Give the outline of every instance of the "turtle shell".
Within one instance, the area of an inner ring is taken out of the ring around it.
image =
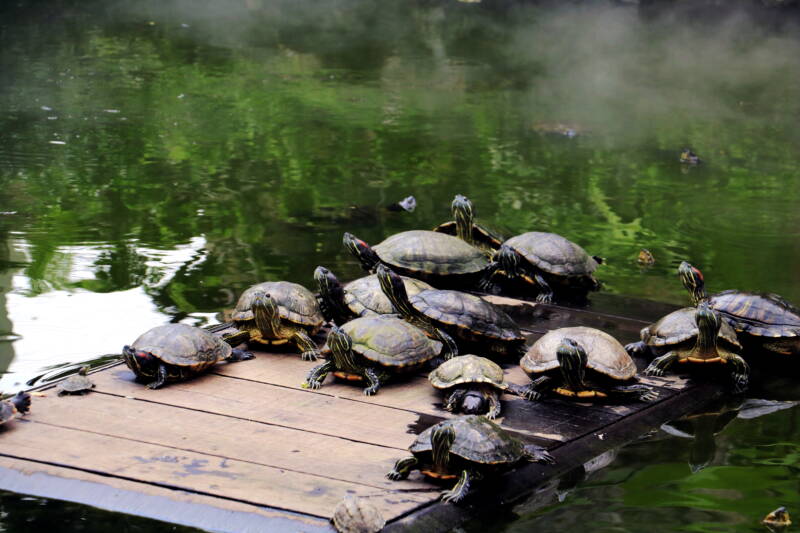
[[[501,367],[489,359],[474,355],[468,354],[455,357],[443,363],[429,374],[429,380],[434,387],[440,389],[446,389],[467,383],[482,383],[490,385],[505,391],[509,386],[504,380],[504,374]]]
[[[312,292],[301,285],[292,282],[281,281],[277,282],[266,282],[254,285],[244,291],[241,295],[232,316],[233,321],[245,321],[254,320],[252,306],[258,293],[268,294],[277,302],[281,318],[295,324],[312,328],[321,327],[324,321],[315,297]]]
[[[395,309],[389,300],[382,291],[377,275],[373,274],[350,282],[345,285],[345,303],[353,313],[359,316],[396,313]],[[434,289],[430,285],[420,280],[402,276],[407,293],[411,297],[425,290]]]
[[[724,315],[725,319],[735,330],[755,336],[770,337],[795,337],[800,335],[800,311],[778,295],[751,293],[732,290],[719,293],[710,297],[709,302],[710,307]]]
[[[207,331],[200,328],[178,323],[174,323],[155,327],[149,330],[137,338],[131,346],[134,350],[148,352],[168,364],[181,367],[190,367],[199,372],[228,357],[232,351],[231,346]]]
[[[509,342],[524,342],[525,338],[518,326],[507,314],[493,304],[477,296],[459,291],[449,290],[430,290],[424,291],[409,299],[412,306],[434,321],[444,325],[452,326],[478,336]]]
[[[331,519],[337,531],[344,533],[376,533],[382,530],[386,522],[380,512],[373,504],[369,503],[366,499],[347,494],[340,503],[336,506],[332,519]]]
[[[60,382],[57,387],[59,392],[70,393],[75,393],[89,390],[95,386],[93,382],[85,375],[75,374]]]
[[[508,239],[504,244],[512,248],[523,256],[527,260],[541,270],[550,274],[567,277],[589,275],[597,269],[598,265],[597,261],[586,252],[583,248],[558,234],[542,232],[529,232]]]
[[[343,325],[340,329],[352,339],[352,350],[370,361],[378,363],[385,367],[397,368],[421,365],[439,355],[443,345],[438,341],[431,339],[420,329],[397,317],[376,315],[355,319]]]
[[[587,367],[602,374],[618,380],[627,380],[633,378],[637,372],[635,364],[622,345],[614,337],[598,329],[580,326],[560,328],[550,331],[535,342],[520,361],[520,365],[527,374],[537,374],[558,368],[557,348],[564,338],[569,338],[580,344],[587,353]]]
[[[437,428],[446,425],[451,425],[455,433],[455,438],[450,448],[450,453],[468,461],[481,464],[514,464],[524,456],[524,444],[512,436],[495,423],[480,415],[464,415],[446,420],[428,428],[419,435],[409,449],[413,455],[432,452],[431,436]]]
[[[407,271],[435,275],[456,275],[477,274],[487,267],[489,260],[481,250],[468,244],[460,239],[447,234],[423,230],[414,230],[399,233],[391,236],[379,244],[374,246],[373,250],[384,263]]]
[[[655,323],[642,329],[641,334],[642,341],[649,346],[673,346],[697,337],[699,332],[695,318],[697,309],[693,307],[686,307],[668,314]],[[721,321],[721,326],[718,334],[718,338],[737,348],[741,348],[733,328],[726,321]]]
[[[7,401],[0,401],[0,425],[1,425],[15,418],[20,414],[17,410],[14,405]]]

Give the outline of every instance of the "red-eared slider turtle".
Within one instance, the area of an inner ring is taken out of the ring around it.
[[[231,345],[237,345],[246,338],[246,334],[240,334],[228,337],[224,340],[200,328],[178,323],[174,323],[155,327],[142,334],[129,346],[124,346],[122,351],[123,359],[139,380],[156,380],[146,384],[149,389],[156,389],[162,386],[168,381],[182,380],[202,372],[222,360],[233,362],[254,358],[252,353],[236,349],[232,349]]]
[[[702,302],[695,308],[683,308],[669,314],[641,331],[642,341],[630,344],[625,348],[629,353],[636,354],[648,353],[656,357],[645,370],[646,375],[661,376],[673,363],[706,364],[730,364],[734,388],[739,393],[746,388],[749,377],[749,368],[746,362],[736,353],[741,347],[732,328],[723,322],[718,313],[708,307],[708,303]]]
[[[29,393],[21,391],[9,399],[0,401],[0,426],[12,420],[21,415],[25,414],[29,411],[31,403],[31,397]]]
[[[792,524],[789,514],[786,507],[782,506],[769,513],[762,519],[761,523],[767,527],[770,531],[777,532],[782,532]]]
[[[341,533],[377,533],[382,530],[386,522],[378,509],[373,505],[369,503],[366,499],[347,494],[343,499],[336,507],[331,521],[332,521],[337,531]]]
[[[360,278],[343,285],[339,281],[331,271],[319,265],[315,270],[314,276],[319,288],[320,296],[320,308],[324,316],[339,325],[359,317],[394,313],[398,312],[383,293],[376,275]],[[402,277],[407,292],[413,296],[421,291],[434,288],[428,284],[415,278]]]
[[[762,294],[731,290],[724,291],[710,296],[706,294],[703,274],[685,260],[679,267],[679,274],[685,287],[689,291],[694,304],[704,301],[724,319],[736,332],[742,341],[751,343],[769,351],[786,355],[800,355],[800,311],[780,296],[773,294]]]
[[[452,412],[468,414],[485,414],[489,419],[493,419],[500,415],[501,409],[499,395],[506,391],[514,393],[516,389],[504,380],[504,373],[501,367],[489,359],[475,355],[469,354],[455,357],[441,364],[429,374],[429,381],[435,388],[445,391],[444,402],[445,409]]]
[[[384,293],[405,319],[424,329],[437,328],[444,331],[467,348],[476,347],[496,354],[520,357],[526,339],[517,325],[508,315],[495,305],[475,295],[453,290],[431,290],[423,291],[410,298],[406,292],[401,277],[383,265],[379,265],[377,274]]]
[[[302,285],[290,282],[280,281],[259,283],[244,291],[238,301],[232,318],[237,328],[250,333],[250,341],[268,345],[280,345],[292,342],[297,346],[303,360],[316,360],[319,354],[316,344],[310,336],[317,332],[325,322],[314,295]]]
[[[57,386],[58,395],[73,394],[81,394],[90,391],[95,385],[87,376],[89,368],[88,366],[83,366],[78,372],[78,373],[67,378],[60,382]]]
[[[434,231],[456,236],[471,245],[486,250],[496,250],[502,243],[504,239],[490,230],[474,222],[473,206],[470,200],[465,196],[457,194],[451,204],[451,210],[454,220],[446,222],[434,228]]]
[[[532,380],[525,395],[529,399],[534,400],[549,392],[576,399],[607,398],[626,400],[653,401],[658,394],[644,384],[635,383],[636,369],[635,364],[622,345],[615,339],[603,331],[586,327],[567,327],[549,331],[532,345],[520,362],[520,366]]]
[[[355,381],[367,381],[368,385],[363,391],[365,395],[373,395],[395,373],[417,369],[438,356],[442,350],[442,343],[427,336],[425,332],[403,320],[392,316],[377,315],[369,317],[362,317],[349,322],[340,327],[333,326],[327,338],[327,346],[331,352],[328,360],[310,371],[302,387],[318,389],[329,372],[340,378]]]
[[[400,274],[423,280],[437,286],[468,286],[476,284],[483,276],[489,262],[484,252],[456,237],[432,231],[414,230],[399,233],[391,236],[379,244],[372,247],[349,233],[344,233],[343,244],[358,259],[365,270],[373,274],[379,264],[385,264]]]
[[[702,162],[701,158],[694,153],[690,148],[684,148],[681,152],[679,159],[681,163],[689,165],[697,165]]]
[[[523,461],[532,461],[551,464],[555,462],[551,455],[543,448],[533,445],[526,445],[483,416],[475,415],[464,415],[443,421],[423,431],[409,448],[413,456],[397,460],[393,470],[387,474],[388,479],[399,480],[407,478],[411,470],[418,469],[425,475],[437,479],[459,479],[454,487],[442,493],[442,499],[446,502],[458,502],[467,495],[472,481],[509,469]]]
[[[520,280],[538,289],[537,302],[552,303],[555,287],[583,291],[599,289],[599,283],[592,275],[602,261],[599,257],[590,255],[580,246],[557,234],[541,232],[529,232],[507,239],[494,255],[493,260],[482,283],[483,288],[490,288],[494,274],[501,274],[512,280]]]

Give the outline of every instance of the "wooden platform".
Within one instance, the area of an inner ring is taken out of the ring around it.
[[[437,503],[440,488],[413,474],[408,481],[390,482],[385,476],[420,431],[450,415],[441,409],[441,399],[422,374],[386,385],[375,397],[364,397],[360,387],[328,380],[318,392],[299,387],[313,363],[302,361],[297,354],[258,354],[254,361],[218,365],[211,374],[153,391],[134,382],[132,373],[120,363],[92,373],[96,391],[84,396],[58,397],[51,388],[43,388],[47,396],[34,398],[32,412],[24,418],[0,427],[0,489],[73,501],[215,531],[314,531],[331,529],[328,520],[337,504],[347,493],[365,497],[379,508],[388,522],[387,530],[445,531],[478,512],[469,502],[458,506]],[[503,476],[499,482],[482,488],[481,508],[523,497],[544,483],[609,449],[620,446],[668,420],[681,416],[715,397],[720,392],[715,386],[692,384],[681,378],[647,379],[661,394],[655,403],[620,406],[579,404],[556,400],[534,403],[505,396],[503,426],[529,441],[546,446],[559,462],[556,466],[527,465]],[[566,308],[488,296],[515,317],[534,340],[549,329],[569,325],[601,327],[624,342],[635,340],[642,326],[672,308],[599,295],[592,310]],[[518,367],[508,366],[508,380],[523,384],[528,380]]]

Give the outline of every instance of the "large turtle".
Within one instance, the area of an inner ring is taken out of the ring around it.
[[[78,373],[70,376],[59,383],[56,388],[58,392],[58,395],[73,394],[81,394],[89,391],[96,386],[87,376],[90,366],[84,366],[79,369]]]
[[[598,257],[589,255],[583,248],[558,234],[542,232],[529,232],[511,238],[504,242],[494,255],[492,262],[481,284],[483,288],[490,288],[495,274],[501,274],[512,280],[519,280],[538,289],[536,300],[545,303],[553,302],[554,286],[566,289],[586,291],[599,289],[599,283],[592,274],[603,260]]]
[[[344,233],[343,242],[346,248],[358,259],[365,270],[373,274],[379,264],[384,264],[403,275],[423,280],[437,286],[474,286],[483,276],[490,262],[484,252],[456,237],[433,231],[414,230],[399,233],[391,236],[373,247],[349,233]]]
[[[31,403],[31,397],[29,393],[21,391],[9,399],[0,401],[0,426],[20,416],[25,414],[29,411]]]
[[[314,276],[319,288],[320,296],[320,308],[324,316],[339,325],[362,316],[397,313],[396,309],[382,291],[376,275],[372,275],[360,278],[343,285],[331,271],[319,265],[314,272]],[[412,296],[424,290],[434,288],[423,281],[407,277],[402,277],[407,292]]]
[[[385,382],[395,373],[417,369],[438,356],[442,350],[442,343],[427,336],[425,332],[405,321],[393,316],[378,315],[355,319],[339,327],[333,326],[326,341],[331,353],[327,361],[313,368],[308,374],[303,388],[318,389],[329,372],[342,379],[357,381],[366,381],[368,385],[363,391],[365,395],[374,395]]]
[[[520,366],[533,381],[524,395],[531,400],[538,399],[548,391],[566,397],[580,399],[605,399],[652,401],[658,394],[645,385],[635,382],[636,370],[635,364],[622,345],[610,335],[600,330],[581,326],[561,328],[549,331],[532,345],[520,362]]]
[[[437,479],[459,479],[452,489],[443,492],[441,496],[444,501],[456,503],[467,495],[471,482],[513,467],[523,461],[532,461],[551,464],[555,462],[552,456],[543,448],[533,445],[526,445],[483,416],[475,415],[464,415],[443,421],[423,431],[409,448],[412,456],[398,460],[393,469],[387,475],[388,479],[399,480],[407,478],[411,470],[418,469],[426,476]]]
[[[778,295],[753,293],[734,290],[729,290],[709,296],[706,292],[702,272],[684,260],[679,267],[679,274],[695,305],[702,301],[706,301],[710,307],[719,313],[726,322],[730,324],[743,341],[748,341],[772,352],[787,355],[800,355],[800,310]]]
[[[467,354],[456,357],[444,362],[429,374],[429,380],[433,387],[445,391],[444,406],[447,411],[468,414],[485,414],[489,419],[493,419],[500,415],[501,409],[499,395],[506,391],[516,393],[517,389],[505,381],[503,369],[494,362],[486,358],[471,354]]]
[[[465,196],[457,194],[451,204],[451,210],[454,220],[446,222],[434,228],[434,231],[456,236],[471,245],[486,250],[495,250],[501,245],[504,239],[490,230],[474,222],[473,206],[470,200]]]
[[[253,353],[231,348],[246,339],[247,334],[241,333],[223,339],[214,335],[203,329],[179,323],[172,323],[155,327],[142,334],[130,345],[124,346],[122,352],[123,360],[136,376],[137,380],[154,380],[146,385],[151,389],[161,388],[167,381],[179,381],[200,373],[222,360],[233,362],[254,358]]]
[[[261,283],[250,287],[241,294],[232,317],[236,327],[250,334],[249,341],[267,345],[279,345],[291,343],[297,346],[303,360],[316,360],[319,354],[318,347],[310,336],[317,332],[325,322],[314,295],[302,285],[281,281]]]
[[[729,364],[735,390],[739,392],[746,388],[749,377],[749,367],[742,357],[734,352],[742,350],[735,333],[706,302],[701,302],[696,308],[688,307],[674,311],[641,331],[641,341],[627,345],[626,350],[632,354],[649,354],[655,357],[645,371],[647,375],[661,376],[673,363],[704,364]]]
[[[424,329],[437,328],[443,330],[458,341],[465,348],[476,348],[500,355],[512,355],[518,357],[522,354],[526,338],[522,333],[518,325],[503,311],[495,305],[475,295],[453,290],[425,290],[409,298],[401,277],[385,266],[379,264],[377,274],[383,291],[404,318]]]

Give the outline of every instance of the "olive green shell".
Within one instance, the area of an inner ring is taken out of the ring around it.
[[[255,285],[245,290],[241,295],[231,318],[235,321],[245,321],[254,320],[254,314],[252,308],[257,294],[261,293],[270,295],[277,303],[281,319],[285,320],[291,323],[311,328],[320,328],[324,321],[315,297],[312,292],[299,284],[283,281],[277,282],[266,282]]]
[[[382,291],[377,275],[373,274],[350,282],[344,286],[345,303],[352,312],[358,316],[396,313],[395,309],[389,300]],[[411,297],[422,291],[434,288],[421,280],[402,276],[407,293]]]
[[[477,296],[459,291],[447,290],[431,290],[421,292],[409,299],[412,306],[435,322],[465,330],[473,335],[509,342],[525,342],[525,337],[521,332],[518,325],[503,311],[493,304]]]
[[[212,334],[200,328],[178,323],[174,323],[155,327],[140,335],[131,345],[133,349],[150,353],[157,358],[168,364],[181,367],[190,367],[195,371],[199,372],[228,357],[232,351],[231,346]]]
[[[93,382],[87,377],[83,375],[75,374],[60,382],[57,386],[59,393],[75,393],[89,390],[95,386]]]
[[[686,307],[668,314],[655,323],[642,329],[640,334],[643,342],[649,346],[673,346],[697,337],[699,332],[695,318],[697,309],[693,307]],[[741,348],[733,328],[723,320],[718,333],[718,338],[737,348]]]
[[[432,452],[431,436],[436,429],[445,425],[451,425],[455,433],[455,438],[450,448],[449,453],[471,462],[482,464],[513,464],[524,457],[524,444],[509,434],[498,425],[483,416],[475,415],[464,415],[443,421],[427,429],[420,434],[409,449],[413,455]]]
[[[795,337],[800,335],[800,311],[789,303],[779,296],[770,294],[757,294],[731,290],[719,293],[710,297],[709,302],[710,307],[722,314],[725,319],[736,331],[745,333],[753,336],[768,337]]]
[[[586,252],[583,248],[569,240],[557,234],[541,232],[529,232],[508,239],[504,244],[510,247],[519,253],[532,264],[541,270],[550,274],[567,277],[589,275],[597,269],[598,265],[597,261]]]
[[[370,361],[378,363],[383,366],[396,368],[421,365],[439,355],[443,345],[438,341],[431,339],[420,329],[401,319],[395,317],[378,315],[358,318],[343,325],[340,329],[352,339],[352,350]]]
[[[20,415],[15,406],[11,403],[7,401],[0,401],[0,425],[1,425],[15,418]]]
[[[383,262],[390,266],[424,274],[441,275],[475,274],[485,269],[489,261],[486,255],[479,249],[468,244],[459,238],[438,232],[422,230],[413,230],[399,233],[391,236],[379,244],[374,246],[373,250]]]
[[[386,522],[378,509],[366,499],[347,494],[343,499],[336,507],[333,514],[332,521],[337,531],[341,533],[376,533],[382,530]]]
[[[633,378],[636,374],[636,367],[634,362],[622,345],[612,336],[598,329],[580,326],[560,328],[550,331],[535,342],[520,361],[520,365],[527,374],[537,374],[558,368],[557,350],[563,338],[570,338],[582,346],[587,356],[587,367],[609,377],[620,380],[627,380]]]
[[[506,390],[509,386],[504,380],[504,373],[502,368],[494,362],[486,358],[468,354],[455,357],[443,363],[429,374],[429,380],[436,389],[446,389],[467,383],[476,384],[481,383],[493,386],[501,390]]]

